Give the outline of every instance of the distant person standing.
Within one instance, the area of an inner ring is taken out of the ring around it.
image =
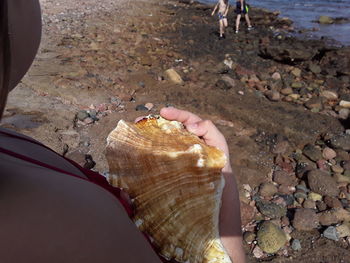
[[[250,21],[248,13],[249,9],[249,4],[248,6],[244,0],[237,0],[236,3],[236,9],[235,11],[237,15],[236,22],[236,28],[235,33],[238,33],[239,31],[239,27],[242,14],[245,16],[245,20],[246,20],[248,26],[248,30],[254,29],[253,28]]]
[[[228,0],[219,0],[215,6],[214,9],[211,14],[212,16],[214,15],[216,10],[218,9],[219,28],[220,32],[219,39],[221,39],[225,38],[224,32],[224,28],[228,26],[227,18],[227,14],[229,9],[229,5]]]

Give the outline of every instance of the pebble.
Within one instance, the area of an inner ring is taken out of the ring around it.
[[[272,79],[276,80],[280,80],[281,78],[281,74],[278,72],[274,72],[276,73],[273,73],[271,77],[272,77]]]
[[[276,186],[272,183],[268,182],[269,183],[262,183],[259,188],[259,192],[260,196],[265,197],[271,197],[276,194],[278,190]]]
[[[148,110],[149,112],[154,106],[154,104],[150,103],[146,103],[145,106]]]
[[[346,108],[348,108],[349,110],[350,106],[350,101],[341,100],[339,103],[340,106]]]
[[[318,160],[322,159],[322,154],[321,150],[317,147],[311,144],[307,144],[303,149],[303,154],[311,160],[316,162]]]
[[[321,67],[318,65],[313,63],[312,62],[309,66],[310,71],[314,73],[314,74],[318,74],[321,73]]]
[[[328,147],[325,147],[322,152],[323,159],[324,157],[327,161],[328,160],[335,158],[337,156],[336,152],[332,149]]]
[[[252,252],[255,258],[259,258],[258,259],[263,257],[264,256],[264,252],[263,251],[259,246],[255,246]]]
[[[177,84],[182,85],[184,82],[180,75],[174,70],[176,69],[171,68],[167,70],[166,69],[165,73],[170,80],[174,83]]]
[[[287,96],[293,100],[297,100],[301,97],[299,96],[301,95],[297,94],[294,93]]]
[[[345,109],[340,109],[338,114],[339,118],[345,120],[349,118],[350,114],[350,109],[344,108]]]
[[[284,171],[275,171],[273,175],[273,180],[277,183],[281,185],[289,186],[293,186],[297,185],[297,178],[293,175],[291,175]]]
[[[256,238],[256,234],[254,232],[248,231],[244,233],[243,237],[244,241],[248,244],[251,244]]]
[[[343,208],[342,204],[339,199],[334,197],[328,196],[327,195],[324,199],[324,201],[328,207],[333,208]]]
[[[321,225],[326,226],[332,225],[338,223],[338,219],[334,213],[332,211],[328,210],[329,211],[326,211],[319,213],[318,214],[319,221]]]
[[[292,244],[291,242],[291,246],[294,251],[298,251],[301,250],[302,247],[301,246],[300,240],[296,239],[293,239]]]
[[[145,105],[141,104],[139,106],[138,104],[135,108],[136,111],[148,111],[149,110]]]
[[[316,201],[321,201],[323,199],[322,195],[319,194],[314,192],[310,192],[308,196],[309,199]]]
[[[306,208],[312,209],[316,209],[316,203],[315,201],[310,199],[306,199],[303,204],[303,207]]]
[[[344,223],[336,227],[337,232],[339,237],[345,237],[350,236],[350,223]]]
[[[79,111],[76,116],[77,119],[81,121],[84,121],[87,117],[88,119],[89,115],[87,111],[83,110],[81,111]]]
[[[301,75],[301,70],[299,68],[295,68],[290,72],[296,77],[300,77]]]
[[[286,95],[294,94],[293,93],[293,89],[289,87],[281,89],[281,94]]]
[[[251,222],[254,218],[256,213],[254,207],[251,206],[243,202],[240,202],[241,217],[242,225],[245,225]]]
[[[281,218],[281,217],[286,215],[287,211],[287,208],[283,206],[273,203],[269,202],[261,201],[259,202],[257,202],[257,207],[260,213],[267,217],[274,219],[275,218]]]
[[[260,228],[257,234],[258,245],[264,252],[274,254],[272,253],[276,253],[279,250],[286,244],[287,240],[286,235],[282,229],[274,224],[268,221],[265,221],[260,227]]]
[[[332,240],[337,241],[339,240],[339,236],[337,232],[337,229],[333,226],[329,226],[323,233],[323,235],[324,237]]]
[[[324,91],[319,94],[323,97],[324,97],[329,100],[336,100],[338,99],[338,95],[337,93],[333,91],[326,90]]]
[[[284,140],[282,141],[281,141],[277,143],[273,146],[272,153],[277,154],[284,154],[287,150],[289,146],[289,145],[288,141]]]
[[[334,178],[329,175],[329,173],[324,171],[315,169],[309,172],[308,171],[307,178],[309,186],[312,191],[321,195],[337,196],[339,194],[339,190],[337,186],[337,184]]]
[[[319,200],[317,201],[316,202],[316,206],[318,210],[319,211],[321,212],[326,210],[327,208],[327,206],[323,201]]]
[[[270,90],[266,92],[265,93],[265,94],[270,101],[279,101],[281,98],[281,96],[279,92],[274,90]]]
[[[294,215],[294,218],[292,223],[294,227],[298,230],[306,231],[310,231],[318,227],[319,223],[319,220],[315,210],[311,209],[299,208],[301,209],[297,209]]]
[[[350,151],[350,134],[346,134],[340,134],[333,137],[329,140],[330,143],[332,147],[339,149],[341,149],[345,151]]]
[[[331,165],[331,170],[335,173],[339,173],[339,174],[343,173],[344,169],[339,165],[333,165],[332,167]]]
[[[323,108],[323,104],[321,99],[317,97],[314,97],[312,98],[306,102],[304,104],[305,107],[311,110],[322,110]]]
[[[298,190],[298,192],[297,190],[294,194],[294,197],[297,199],[305,199],[307,198],[307,194],[303,191]]]
[[[300,82],[293,82],[291,85],[292,88],[299,89],[303,87],[303,84]]]
[[[84,119],[84,123],[86,124],[90,124],[94,123],[94,119],[90,117],[88,117]]]

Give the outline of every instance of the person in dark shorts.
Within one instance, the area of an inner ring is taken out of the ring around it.
[[[250,21],[248,13],[249,9],[249,7],[244,0],[238,0],[236,3],[236,9],[235,11],[237,15],[236,22],[236,28],[235,33],[238,33],[239,31],[239,27],[242,14],[243,15],[244,15],[246,21],[248,26],[248,30],[250,30],[253,28]]]

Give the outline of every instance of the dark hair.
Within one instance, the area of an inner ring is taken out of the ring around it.
[[[0,120],[3,113],[5,106],[9,90],[9,71],[10,65],[9,67],[10,59],[9,44],[8,25],[7,2],[8,1],[0,1]]]
[[[229,1],[230,0],[224,0],[224,3],[227,5]]]

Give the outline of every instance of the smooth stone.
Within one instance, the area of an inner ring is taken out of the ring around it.
[[[83,110],[81,111],[80,111],[76,114],[76,118],[81,121],[84,121],[87,117],[88,119],[89,115],[87,111]]]
[[[269,202],[261,201],[259,202],[257,202],[257,207],[260,213],[267,217],[274,219],[277,218],[281,218],[281,217],[286,215],[287,211],[287,208],[283,206],[273,203]]]
[[[334,177],[337,183],[350,183],[350,176],[346,176],[339,174],[335,174]]]
[[[348,223],[344,223],[336,227],[337,232],[339,237],[345,237],[350,236],[350,224]]]
[[[300,77],[301,75],[301,70],[299,68],[295,68],[290,72],[296,77]]]
[[[297,178],[293,175],[291,175],[286,172],[282,170],[283,171],[275,171],[273,174],[273,178],[274,182],[275,182],[281,185],[292,186],[298,185],[297,184]]]
[[[281,96],[279,92],[274,90],[270,90],[266,92],[265,93],[266,97],[271,101],[279,101],[281,98]]]
[[[273,146],[272,153],[277,154],[284,154],[288,149],[289,145],[288,141],[284,140],[282,141],[281,141],[277,143]]]
[[[337,93],[333,91],[325,90],[326,91],[322,91],[320,94],[320,96],[324,97],[329,100],[336,100],[338,99],[338,95]]]
[[[333,137],[329,140],[330,143],[332,147],[339,149],[345,150],[346,151],[350,151],[350,134],[349,134],[343,133],[345,134],[340,134]]]
[[[152,103],[146,103],[145,106],[148,110],[149,112],[154,106],[154,104]]]
[[[314,73],[314,74],[318,74],[322,72],[320,71],[322,71],[320,66],[316,64],[313,63],[309,65],[309,67],[310,71]]]
[[[297,100],[301,97],[299,96],[301,95],[297,94],[294,93],[287,96],[293,100]]]
[[[311,110],[313,109],[322,110],[323,108],[323,104],[321,98],[315,97],[312,98],[306,102],[304,104],[305,107]]]
[[[135,108],[136,111],[148,111],[148,109],[145,105],[141,104],[139,106],[138,104]]]
[[[307,194],[305,192],[301,191],[298,191],[294,193],[294,197],[297,199],[306,199],[307,198]]]
[[[293,226],[294,227],[298,230],[305,231],[310,231],[318,227],[319,223],[319,220],[315,210],[311,209],[299,208],[301,209],[297,209],[294,215],[294,218],[292,222]]]
[[[319,221],[321,225],[325,226],[334,225],[332,224],[337,224],[339,221],[335,214],[331,211],[329,210],[317,214],[318,216]]]
[[[344,170],[340,165],[336,164],[337,165],[333,165],[331,166],[331,170],[335,173],[337,173],[342,174]]]
[[[322,154],[321,150],[317,147],[311,144],[307,144],[304,148],[303,150],[303,154],[311,160],[315,162],[318,160],[322,159]]]
[[[299,89],[303,87],[303,83],[299,82],[293,82],[291,85],[292,88]]]
[[[308,171],[307,177],[309,186],[312,191],[325,196],[327,195],[332,196],[336,196],[339,194],[339,190],[337,186],[337,184],[334,178],[330,176],[328,172],[321,170],[313,170],[309,172]]]
[[[263,197],[271,197],[276,194],[278,190],[276,186],[272,183],[268,182],[269,183],[262,183],[260,186],[259,190],[259,194]]]
[[[324,237],[332,240],[337,241],[339,240],[339,236],[335,227],[333,226],[329,226],[323,233],[323,235]]]
[[[319,212],[325,211],[327,208],[327,206],[323,201],[319,200],[317,201],[316,202],[316,206]]]
[[[334,23],[334,19],[328,16],[325,16],[323,15],[319,17],[318,22],[321,24],[332,24]]]
[[[90,124],[94,123],[94,119],[89,117],[88,117],[84,119],[84,123],[86,124]]]
[[[324,201],[327,205],[328,207],[333,208],[343,208],[342,204],[338,198],[329,196],[326,196],[324,199]]]
[[[286,95],[294,94],[293,93],[293,89],[289,87],[281,89],[281,94]]]
[[[334,150],[328,147],[325,147],[322,152],[322,155],[324,159],[329,160],[335,158],[337,154],[336,153]]]
[[[340,106],[346,108],[350,108],[350,101],[341,100],[339,103]]]
[[[308,199],[304,201],[303,206],[304,208],[315,209],[316,209],[316,202],[314,200]]]
[[[308,194],[308,198],[315,201],[321,201],[323,199],[322,195],[319,194],[314,192],[311,192]]]
[[[291,246],[294,251],[298,251],[301,250],[302,246],[301,248],[301,244],[299,240],[297,239],[293,239],[293,242],[292,240]]]
[[[258,245],[264,252],[273,254],[274,253],[275,253],[282,248],[286,244],[287,240],[286,235],[282,229],[271,222],[267,221],[265,221],[260,227],[258,231],[257,236]]]
[[[251,244],[256,238],[256,234],[253,232],[248,231],[244,233],[243,236],[244,241],[248,244]]]
[[[184,82],[180,75],[174,70],[176,69],[171,68],[167,70],[166,69],[165,73],[170,80],[174,83],[177,84],[182,85]]]
[[[272,74],[271,78],[275,80],[280,80],[281,78],[281,76],[279,72],[276,72]]]
[[[339,118],[345,120],[349,118],[350,114],[350,109],[344,108],[342,109],[340,109],[338,114]]]
[[[256,213],[254,207],[250,206],[250,205],[243,202],[240,202],[240,206],[241,216],[242,225],[245,225],[251,222],[254,218]]]

